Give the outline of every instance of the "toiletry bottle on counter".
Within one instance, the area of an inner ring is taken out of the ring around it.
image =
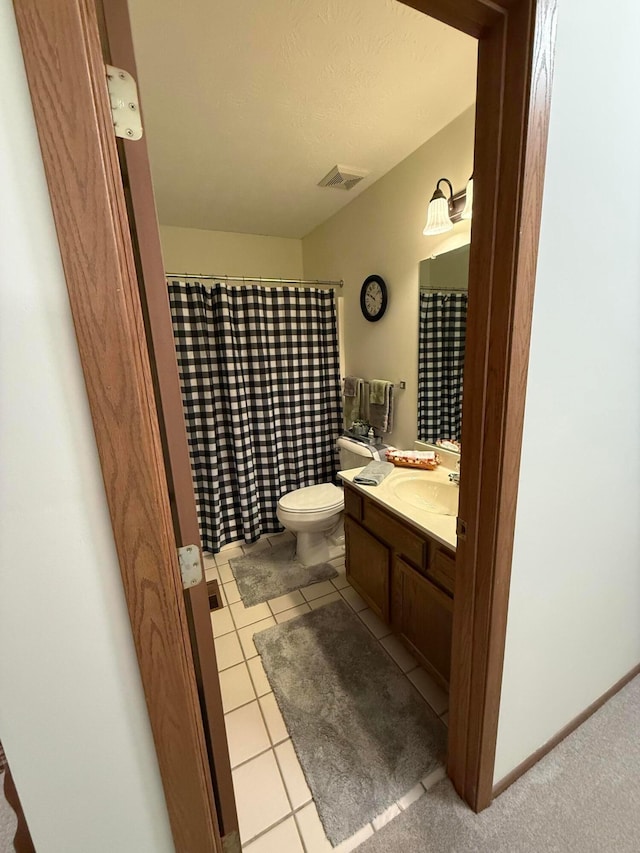
[[[375,435],[374,431],[372,427],[371,426],[368,432],[368,438],[371,443],[375,443]]]

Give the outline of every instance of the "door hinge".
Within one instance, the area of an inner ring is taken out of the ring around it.
[[[222,845],[224,853],[241,853],[241,847],[239,834],[236,830],[226,835],[222,839]]]
[[[188,589],[200,583],[203,579],[202,564],[199,547],[195,545],[187,545],[178,549],[179,562],[183,588]]]
[[[466,540],[467,534],[467,522],[458,517],[457,520],[456,530],[457,538],[462,540]]]
[[[127,139],[138,140],[142,137],[143,132],[136,81],[129,73],[124,70],[110,65],[106,65],[107,86],[110,98],[112,118],[116,136]]]

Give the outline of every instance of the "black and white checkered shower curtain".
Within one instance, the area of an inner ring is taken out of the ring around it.
[[[249,286],[235,287],[220,283],[213,284],[170,282],[169,293],[202,542],[205,549],[216,553],[222,545],[238,540],[255,541],[262,534],[282,530],[276,516],[277,501],[283,494],[299,487],[333,481],[337,470],[335,444],[343,426],[335,295],[329,290]]]
[[[467,293],[442,293],[421,291],[420,296],[418,388],[418,436],[420,440],[432,442],[438,439],[449,439],[460,440],[467,305]]]

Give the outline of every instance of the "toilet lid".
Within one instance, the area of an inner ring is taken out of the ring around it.
[[[326,483],[297,489],[286,494],[280,499],[279,504],[281,508],[291,512],[305,513],[323,510],[341,509],[344,503],[343,491],[332,483]]]

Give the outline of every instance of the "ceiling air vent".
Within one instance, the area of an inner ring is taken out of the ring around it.
[[[366,170],[340,165],[336,165],[329,172],[317,185],[323,187],[335,188],[349,191],[358,183],[370,173]]]

